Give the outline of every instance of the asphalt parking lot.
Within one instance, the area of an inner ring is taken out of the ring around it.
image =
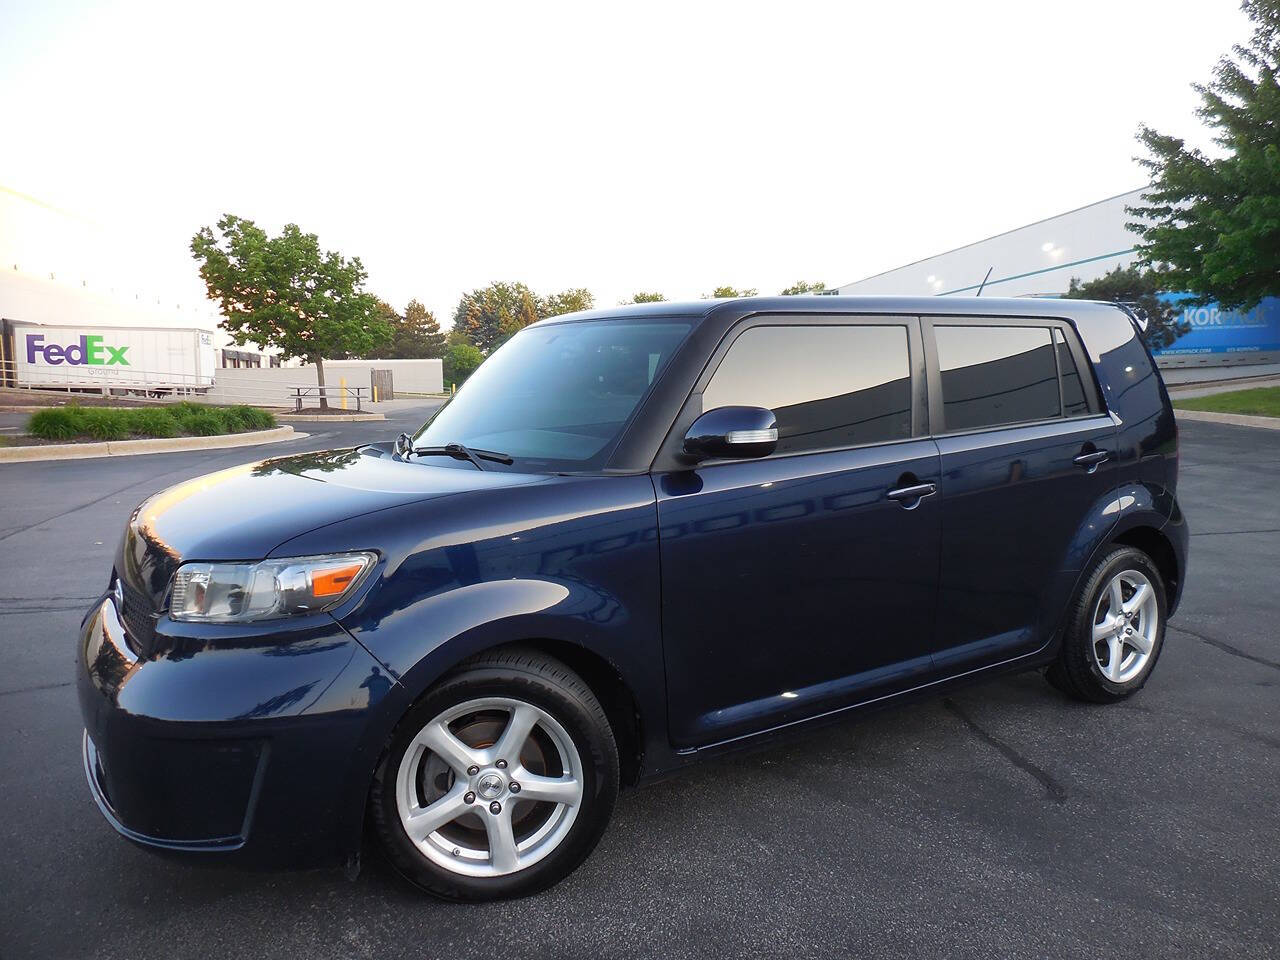
[[[584,957],[1271,957],[1280,953],[1280,481],[1280,432],[1202,423],[1184,423],[1181,498],[1194,530],[1187,590],[1153,680],[1122,706],[1098,707],[1067,702],[1036,675],[1019,676],[835,726],[766,750],[704,764],[677,778],[622,795],[613,823],[595,854],[564,884],[531,899],[484,906],[454,906],[419,897],[367,850],[363,872],[353,881],[336,872],[269,874],[202,869],[156,858],[121,841],[100,817],[85,787],[79,753],[81,728],[71,677],[72,643],[83,610],[105,581],[122,524],[137,500],[183,478],[266,456],[393,436],[424,418],[416,408],[383,423],[320,425],[310,438],[264,448],[0,466],[0,839],[0,957],[158,957]]]

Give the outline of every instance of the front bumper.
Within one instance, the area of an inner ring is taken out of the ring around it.
[[[99,601],[84,619],[77,649],[77,688],[85,726],[83,754],[89,789],[105,818],[121,835],[145,847],[251,864],[302,866],[339,863],[358,850],[365,794],[387,731],[386,717],[398,716],[400,687],[342,627],[325,615],[272,634],[159,621],[158,653],[138,656],[111,596]]]

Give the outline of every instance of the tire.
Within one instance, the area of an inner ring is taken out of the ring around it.
[[[1076,699],[1098,703],[1110,703],[1125,699],[1142,688],[1150,677],[1163,646],[1167,608],[1167,591],[1159,570],[1149,556],[1136,548],[1124,546],[1109,551],[1094,565],[1069,607],[1064,635],[1058,657],[1046,671],[1046,679],[1058,690]],[[1120,590],[1122,619],[1114,615],[1116,583]],[[1140,593],[1144,585],[1150,588],[1150,594]]]
[[[485,901],[529,895],[552,886],[577,868],[595,848],[610,818],[619,788],[618,750],[604,710],[587,684],[563,663],[533,651],[508,648],[480,655],[464,663],[425,693],[396,727],[376,772],[370,794],[371,818],[385,856],[402,876],[433,896],[456,901]]]

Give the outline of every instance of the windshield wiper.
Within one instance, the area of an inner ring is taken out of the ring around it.
[[[479,470],[483,471],[482,459],[509,465],[514,462],[512,457],[504,453],[479,449],[472,449],[460,443],[453,442],[440,446],[413,447],[411,453],[415,455],[445,455],[458,459],[466,459],[473,463]]]

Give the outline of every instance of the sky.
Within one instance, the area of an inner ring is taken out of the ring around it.
[[[724,284],[774,293],[799,280],[845,283],[1141,186],[1135,134],[1141,122],[1207,146],[1191,84],[1208,80],[1215,60],[1249,35],[1247,20],[1231,0],[1114,0],[869,3],[405,3],[66,3],[53,0],[0,0],[0,88],[4,93],[0,185],[68,212],[98,231],[93,253],[167,296],[199,298],[202,289],[187,247],[194,231],[229,211],[275,231],[290,221],[319,236],[322,246],[362,258],[371,291],[398,306],[418,297],[447,324],[462,293],[495,280],[522,281],[539,293],[586,286],[604,307],[646,290],[692,299]],[[0,222],[5,252],[24,249],[21,221]]]

